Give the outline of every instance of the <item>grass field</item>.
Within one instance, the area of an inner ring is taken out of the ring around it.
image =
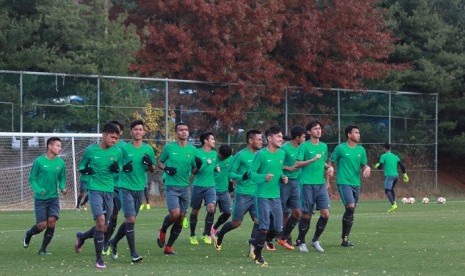
[[[398,211],[393,214],[386,213],[389,204],[384,201],[362,201],[356,211],[351,240],[356,246],[352,248],[344,248],[339,245],[341,226],[342,204],[338,201],[332,203],[332,213],[325,232],[320,240],[326,252],[320,253],[312,250],[308,253],[301,253],[297,250],[287,251],[281,248],[273,252],[264,252],[265,259],[270,265],[266,268],[259,267],[246,257],[248,247],[246,241],[250,233],[251,223],[248,217],[240,229],[230,232],[225,238],[222,250],[217,253],[212,245],[191,246],[188,242],[189,229],[184,229],[175,246],[178,256],[164,256],[161,249],[156,245],[155,238],[156,233],[166,212],[166,208],[157,208],[140,212],[136,226],[136,240],[138,252],[144,257],[143,263],[131,264],[125,238],[119,244],[119,259],[115,261],[105,256],[108,269],[99,272],[95,267],[95,257],[93,241],[88,239],[80,255],[74,252],[75,233],[80,230],[86,230],[93,225],[90,212],[62,211],[55,235],[48,249],[53,255],[49,257],[38,256],[37,253],[42,241],[42,234],[33,237],[28,249],[22,248],[22,238],[25,232],[34,222],[33,212],[0,212],[0,275],[46,274],[51,275],[65,274],[72,275],[83,275],[97,272],[110,275],[266,275],[463,275],[465,270],[465,213],[465,201],[449,201],[444,205],[433,203],[428,204],[400,205]],[[316,220],[314,219],[307,239],[312,237]],[[202,234],[203,222],[198,224],[197,235]],[[297,236],[296,228],[292,235]]]

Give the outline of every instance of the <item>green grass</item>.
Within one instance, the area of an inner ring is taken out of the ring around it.
[[[105,256],[108,268],[104,271],[95,270],[95,257],[93,241],[88,240],[80,254],[74,252],[75,233],[80,230],[86,230],[93,225],[90,212],[62,211],[55,235],[48,249],[54,255],[50,257],[37,256],[37,252],[42,240],[42,234],[34,236],[28,249],[22,248],[22,238],[25,232],[34,222],[33,212],[0,212],[0,275],[53,274],[83,275],[97,272],[110,275],[237,275],[434,275],[462,275],[465,270],[465,260],[464,256],[465,201],[448,201],[446,205],[428,204],[401,205],[395,214],[386,214],[389,204],[384,201],[362,201],[356,211],[351,240],[355,245],[354,249],[339,247],[341,226],[342,206],[339,201],[333,202],[330,220],[320,241],[325,250],[323,254],[313,251],[303,254],[297,250],[290,252],[280,248],[273,252],[264,252],[264,256],[269,265],[268,269],[259,267],[245,256],[248,248],[246,241],[250,233],[251,223],[248,217],[240,229],[230,232],[225,238],[222,251],[216,252],[212,245],[191,246],[188,242],[189,231],[185,228],[175,244],[178,256],[164,256],[161,249],[156,245],[155,236],[163,218],[167,212],[165,208],[157,208],[140,212],[136,226],[136,240],[138,252],[144,257],[144,263],[130,264],[126,239],[122,240],[119,245],[119,258],[116,262]],[[313,235],[316,219],[313,219],[307,240]],[[202,234],[203,222],[198,224],[197,235]],[[292,235],[297,236],[297,228]],[[206,213],[201,212],[200,218]]]

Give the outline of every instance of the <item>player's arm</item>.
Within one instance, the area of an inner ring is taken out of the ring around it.
[[[233,180],[239,180],[243,179],[243,175],[245,174],[239,174],[237,173],[240,163],[240,154],[237,154],[234,158],[232,162],[228,173],[228,177]]]
[[[33,166],[29,175],[29,182],[32,189],[36,194],[41,194],[45,193],[45,189],[42,188],[38,185],[37,180],[40,167],[41,166],[37,164],[37,160],[36,162],[34,162]]]
[[[63,166],[60,171],[58,178],[59,187],[62,194],[66,194],[67,191],[66,186],[66,166],[64,163]]]
[[[380,170],[382,170],[384,165],[384,156],[383,154],[380,158],[379,162],[374,165],[374,168]]]
[[[79,172],[83,174],[88,175],[95,174],[91,166],[90,168],[90,160],[91,162],[90,155],[90,150],[91,149],[87,148],[84,153],[79,165]]]
[[[365,150],[364,153],[362,156],[362,158],[361,162],[363,173],[362,171],[362,176],[365,178],[369,177],[371,173],[371,169],[370,166],[367,165],[367,158]]]
[[[407,183],[409,182],[409,178],[406,171],[406,167],[405,167],[404,163],[399,160],[398,163],[398,164],[401,168],[403,176],[403,180],[406,184]]]
[[[248,176],[253,182],[258,183],[262,183],[267,181],[267,174],[264,174],[258,173],[258,170],[261,164],[262,160],[262,158],[260,153],[261,152],[257,153],[248,172]]]
[[[157,163],[157,167],[164,171],[167,174],[171,176],[173,176],[177,173],[177,169],[174,167],[170,167],[165,165],[165,164],[168,159],[169,154],[165,147],[161,154]]]

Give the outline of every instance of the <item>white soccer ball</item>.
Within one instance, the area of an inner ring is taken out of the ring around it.
[[[429,199],[426,197],[425,196],[422,200],[423,205],[424,204],[428,204],[429,203]]]
[[[445,204],[446,203],[446,199],[443,197],[439,197],[437,200],[438,204]]]
[[[410,197],[408,200],[409,204],[414,204],[416,202],[415,199],[416,198]]]
[[[403,197],[401,201],[404,205],[405,204],[409,203],[407,198],[405,197]]]

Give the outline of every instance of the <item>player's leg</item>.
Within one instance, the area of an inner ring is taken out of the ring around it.
[[[204,199],[205,204],[206,202],[206,209],[205,224],[202,238],[204,242],[204,243],[209,244],[213,243],[212,242],[210,235],[211,230],[212,226],[213,226],[216,203],[216,194],[215,187],[205,188]]]
[[[111,251],[111,250],[109,246],[109,242],[117,226],[117,221],[119,212],[121,209],[121,196],[120,189],[114,189],[113,198],[113,210],[110,217],[107,230],[104,236],[104,245],[103,254],[106,255],[110,255]],[[125,225],[122,224],[119,228],[115,236],[115,237],[118,236],[118,240],[122,239],[124,237],[125,233]]]
[[[35,214],[36,222],[29,230],[27,230],[23,238],[23,247],[26,248],[29,246],[32,236],[36,235],[43,231],[47,226],[47,217],[48,219],[47,210],[47,204],[46,200],[37,200],[37,198],[34,202],[34,210]]]
[[[56,222],[58,220],[59,216],[59,200],[60,199],[56,198],[55,199],[51,199],[47,200],[47,227],[45,231],[42,244],[39,251],[39,255],[48,256],[52,254],[46,251],[48,245],[51,241],[54,235]]]
[[[88,200],[88,193],[86,192],[84,192],[84,199],[81,204],[80,206],[81,206],[84,211],[87,211],[87,208],[84,206],[87,204]]]
[[[100,269],[107,268],[103,260],[102,253],[103,249],[105,232],[107,231],[107,226],[109,218],[105,214],[111,214],[113,210],[113,193],[104,192],[96,191],[92,191],[93,203],[91,200],[91,205],[93,216],[95,221],[94,242],[95,249],[96,255],[96,267]]]
[[[350,232],[353,225],[355,208],[357,203],[358,199],[359,190],[355,187],[347,185],[338,185],[338,188],[341,199],[345,207],[345,211],[342,218],[342,223],[341,246],[348,247],[354,246],[349,239]]]
[[[126,219],[125,220],[126,227],[125,228],[125,233],[127,240],[130,252],[132,262],[140,262],[143,258],[136,252],[135,245],[135,229],[136,217],[142,203],[143,195],[144,197],[143,191],[133,191],[122,189],[123,194],[122,201],[122,205]]]
[[[227,221],[231,215],[231,202],[229,192],[226,191],[217,195],[217,204],[219,208],[221,215],[219,216],[217,220],[212,227],[210,232],[212,240],[215,241],[217,238],[217,232],[220,226],[227,222]]]
[[[284,212],[285,208],[291,208],[291,214],[285,223],[284,217],[287,215],[283,215],[283,219],[284,227],[282,231],[278,240],[278,244],[282,245],[288,249],[292,247],[291,243],[288,242],[288,237],[289,239],[291,233],[295,227],[298,223],[301,217],[301,213],[299,204],[300,198],[300,193],[297,180],[293,179],[290,179],[287,185],[289,186],[287,199],[286,206],[282,209]]]
[[[221,250],[221,247],[225,234],[234,229],[235,229],[241,225],[244,216],[247,211],[250,204],[250,200],[249,196],[239,194],[235,194],[233,206],[232,210],[232,217],[231,221],[226,222],[221,229],[217,233],[217,239],[214,243],[217,250]]]
[[[319,243],[319,239],[325,228],[327,224],[329,217],[329,211],[330,201],[329,194],[327,190],[326,185],[316,185],[315,189],[318,189],[318,194],[316,198],[316,206],[320,211],[320,215],[315,228],[315,232],[311,244],[316,250],[320,252],[324,252],[324,250]]]
[[[254,250],[255,259],[255,263],[261,266],[267,266],[267,264],[264,260],[262,254],[263,249],[265,245],[265,241],[268,233],[268,229],[270,228],[270,217],[272,213],[272,205],[270,200],[262,198],[257,198],[256,211],[258,215],[259,221],[258,231],[255,237]],[[282,217],[282,212],[278,215]],[[282,222],[281,218],[277,219]]]
[[[179,208],[176,210],[170,210],[170,214],[173,219],[173,226],[171,227],[170,236],[166,244],[164,252],[166,254],[176,254],[172,246],[179,236],[182,230],[183,220],[187,212],[189,204],[189,187],[184,187],[182,188],[178,188],[179,192],[178,204]]]
[[[199,244],[196,236],[196,232],[195,232],[198,219],[198,214],[201,207],[205,191],[205,189],[201,187],[195,186],[192,189],[191,206],[192,209],[189,217],[190,235],[189,240],[191,245],[197,245]]]
[[[312,186],[314,185],[307,185],[303,184],[300,189],[301,193],[301,200],[300,207],[302,215],[298,227],[299,233],[297,238],[296,243],[299,248],[301,252],[308,252],[305,239],[307,234],[310,227],[310,223],[312,215],[314,211],[313,189]]]
[[[179,200],[180,194],[180,190],[174,187],[169,186],[165,188],[165,202],[168,209],[168,215],[166,215],[164,219],[161,227],[159,230],[157,237],[157,243],[160,248],[163,248],[165,245],[166,237],[166,233],[169,227],[179,218],[180,214]]]
[[[396,210],[398,207],[396,203],[395,198],[394,188],[397,182],[398,178],[393,176],[389,176],[385,178],[385,180],[384,187],[387,198],[391,205],[390,209],[388,209],[388,212],[392,212]]]

